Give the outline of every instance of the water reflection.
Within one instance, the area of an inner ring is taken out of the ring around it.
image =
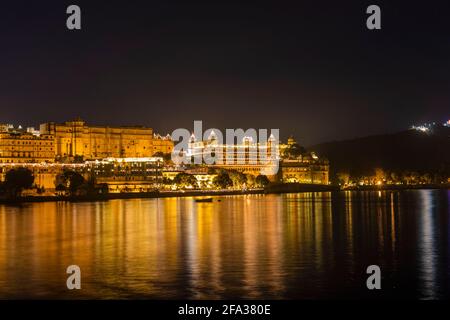
[[[420,226],[418,231],[419,235],[418,257],[420,261],[420,274],[423,294],[425,299],[431,299],[435,298],[436,292],[435,284],[436,268],[435,235],[434,233],[436,228],[434,225],[434,218],[432,192],[431,190],[427,190],[420,193],[420,199],[419,204],[421,207],[421,213],[419,216],[419,224]]]
[[[449,270],[448,261],[448,191],[428,190],[404,192],[357,192],[238,196],[220,197],[214,203],[197,203],[191,198],[124,200],[90,203],[39,203],[16,206],[0,206],[0,298],[180,298],[203,299],[238,298],[273,299],[286,298],[361,298],[374,296],[365,287],[366,267],[371,264],[380,265],[383,274],[382,297],[439,298],[448,297]],[[70,291],[66,289],[66,267],[72,264],[80,265],[82,272],[82,291]]]

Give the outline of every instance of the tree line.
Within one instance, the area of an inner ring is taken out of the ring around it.
[[[414,171],[391,171],[380,168],[375,168],[372,173],[364,175],[352,175],[344,170],[337,173],[334,179],[336,183],[342,186],[348,185],[361,184],[367,185],[394,184],[414,185],[427,184],[443,184],[448,183],[448,176],[445,172],[439,173],[441,172],[434,173]]]
[[[93,175],[92,175],[87,179],[81,174],[72,170],[64,170],[61,174],[57,175],[55,181],[55,189],[60,195],[73,196],[95,195],[109,192],[107,184],[97,184]],[[3,197],[12,199],[20,197],[24,190],[35,188],[38,194],[45,192],[44,188],[38,188],[35,184],[35,178],[31,170],[23,167],[17,167],[6,172],[4,182],[0,182],[0,193]]]
[[[94,175],[85,176],[78,172],[66,169],[55,177],[55,190],[58,195],[67,196],[82,196],[104,194],[108,193],[108,184],[98,184]],[[208,173],[216,175],[212,181],[212,188],[223,189],[229,189],[233,188],[237,189],[260,188],[266,187],[270,182],[266,175],[261,175],[255,176],[233,170],[217,169],[211,169]],[[4,182],[0,182],[0,196],[4,198],[8,198],[12,199],[20,197],[25,189],[36,189],[38,195],[46,191],[42,188],[38,188],[35,184],[35,178],[31,170],[23,167],[20,167],[9,170],[5,175]],[[203,189],[211,187],[204,182],[198,181],[195,175],[184,172],[179,172],[173,180],[164,179],[163,183],[167,185],[174,185],[181,189],[187,188],[192,189]]]
[[[212,188],[227,189],[233,188],[237,189],[254,188],[265,188],[270,182],[266,175],[259,175],[255,177],[252,175],[243,173],[235,170],[216,169],[212,169],[207,173],[212,174],[216,174],[212,181]],[[198,181],[194,174],[190,174],[185,172],[179,172],[173,180],[165,179],[164,183],[168,185],[174,185],[180,188],[185,188],[201,189],[209,187],[204,182]]]

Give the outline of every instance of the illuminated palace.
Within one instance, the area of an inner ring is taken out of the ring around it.
[[[150,157],[157,153],[170,153],[173,147],[173,143],[170,137],[163,137],[153,134],[153,129],[139,126],[120,127],[100,126],[88,126],[85,122],[80,119],[59,124],[51,122],[40,125],[40,134],[54,136],[55,156],[57,160],[71,160],[75,158],[90,159],[119,158],[135,158]]]
[[[231,170],[235,170],[247,174],[257,175],[262,174],[266,175],[273,180],[276,180],[277,165],[279,158],[278,144],[276,142],[274,137],[270,136],[266,143],[260,143],[253,141],[253,137],[244,137],[241,143],[235,144],[221,144],[217,139],[216,132],[212,131],[207,140],[197,141],[194,135],[191,136],[186,154],[194,163],[196,158],[201,159],[205,159],[212,154],[215,159],[214,163],[209,165],[210,167],[221,168]]]
[[[33,128],[28,128],[26,131],[19,127],[16,131],[11,125],[0,125],[0,163],[18,163],[41,162],[53,162],[55,158],[54,140],[52,135],[44,134],[38,136]]]
[[[76,160],[91,160],[109,158],[137,158],[150,157],[156,154],[164,154],[171,153],[173,149],[173,142],[170,136],[162,136],[153,133],[153,129],[139,126],[127,127],[93,126],[89,126],[80,119],[59,124],[51,122],[40,125],[40,131],[30,127],[25,129],[21,127],[15,128],[11,125],[0,125],[0,163],[11,163],[72,162]]]
[[[0,125],[0,181],[4,181],[6,172],[17,166],[24,166],[32,170],[35,177],[35,186],[49,191],[55,189],[55,178],[66,169],[75,170],[87,177],[94,173],[98,183],[107,184],[110,192],[134,192],[148,190],[159,186],[164,178],[170,180],[180,172],[192,173],[203,185],[211,185],[214,173],[209,173],[208,168],[232,170],[255,176],[265,175],[272,181],[296,183],[328,184],[329,165],[327,160],[319,158],[316,154],[308,152],[299,146],[293,138],[289,138],[286,144],[279,143],[272,135],[262,143],[255,141],[250,137],[243,137],[239,143],[229,144],[219,143],[213,131],[206,140],[198,141],[192,136],[185,154],[192,160],[192,165],[175,166],[164,156],[173,152],[174,144],[170,136],[161,136],[154,133],[152,128],[137,126],[122,127],[100,126],[90,126],[80,119],[63,123],[55,123],[51,122],[42,124],[39,129],[19,127],[15,128],[11,125]],[[220,161],[204,163],[205,157],[209,155]]]
[[[119,191],[123,188],[132,188],[137,190],[150,189],[155,180],[155,171],[161,164],[162,158],[154,158],[172,152],[173,142],[170,136],[162,136],[153,133],[153,129],[144,127],[128,127],[88,126],[80,119],[71,121],[60,124],[50,122],[41,125],[40,129],[16,127],[12,125],[0,125],[0,181],[4,181],[6,172],[17,166],[24,166],[31,170],[35,177],[35,185],[46,190],[55,190],[55,177],[66,169],[75,170],[87,176],[94,171],[98,176],[98,183],[107,183],[110,188]]]
[[[280,153],[281,161],[280,172],[282,181],[288,183],[300,183],[323,184],[329,184],[329,160],[318,157],[314,152],[307,152],[306,150],[302,150],[293,137],[289,137],[286,144],[280,144]]]
[[[271,181],[279,181],[293,183],[329,184],[329,162],[325,159],[321,159],[314,153],[303,150],[291,136],[286,144],[278,143],[272,135],[268,138],[267,142],[261,143],[256,142],[250,137],[244,137],[240,143],[231,145],[224,144],[220,144],[217,140],[216,134],[212,131],[207,140],[197,141],[194,135],[191,136],[186,155],[191,157],[193,163],[196,157],[204,159],[214,153],[214,157],[220,160],[210,164],[206,164],[208,167],[239,171],[245,174],[250,174],[254,176],[262,174],[267,175]]]

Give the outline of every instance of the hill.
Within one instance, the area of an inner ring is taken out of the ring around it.
[[[381,168],[387,171],[401,173],[408,171],[413,171],[422,173],[439,174],[450,176],[450,127],[439,126],[428,132],[424,132],[417,130],[409,130],[392,134],[371,136],[349,140],[329,142],[312,146],[307,149],[317,152],[318,155],[328,158],[330,162],[330,172],[332,177],[339,172],[346,172],[353,176],[368,176],[373,175],[375,168]]]

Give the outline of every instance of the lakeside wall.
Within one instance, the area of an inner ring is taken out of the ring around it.
[[[367,191],[390,190],[403,190],[426,189],[450,189],[450,183],[445,183],[447,184],[429,184],[407,185],[382,185],[380,186],[376,185],[362,186],[348,187],[341,190],[345,191]]]
[[[216,190],[203,191],[199,190],[191,191],[160,191],[144,192],[122,193],[114,193],[80,196],[27,196],[14,199],[0,199],[0,204],[9,204],[29,202],[39,202],[62,201],[82,202],[89,201],[105,201],[117,199],[129,199],[152,198],[183,197],[206,196],[235,195],[258,194],[265,194],[264,189],[254,189],[245,191],[239,190],[222,190],[214,191]]]
[[[310,184],[289,183],[285,184],[272,184],[264,189],[240,190],[211,190],[173,191],[160,191],[144,192],[122,193],[114,193],[80,196],[26,196],[15,199],[5,199],[0,198],[0,204],[16,204],[30,202],[40,202],[63,201],[79,202],[100,201],[105,201],[117,199],[162,198],[173,197],[205,197],[229,195],[271,194],[293,193],[312,192],[327,192],[350,191],[367,191],[400,190],[437,189],[450,189],[450,184],[430,185],[396,185],[374,186],[363,186],[341,189],[337,186],[330,185]]]
[[[338,191],[339,189],[333,186],[316,184],[307,184],[293,183],[281,184],[273,184],[265,188],[246,190],[203,190],[181,191],[159,191],[157,190],[149,192],[115,193],[100,194],[80,196],[26,196],[15,199],[0,199],[0,203],[4,203],[9,204],[13,203],[36,202],[59,201],[104,201],[116,199],[158,198],[173,197],[215,196],[228,195],[270,194],[286,193],[309,192]]]

